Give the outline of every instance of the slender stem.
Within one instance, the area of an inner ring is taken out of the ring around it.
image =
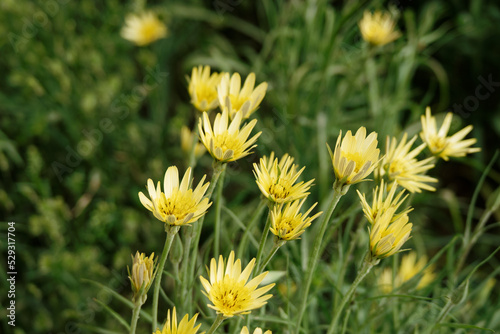
[[[181,288],[178,290],[177,301],[181,300],[185,300],[189,298],[184,298],[187,296],[188,284],[189,280],[187,278],[189,265],[189,261],[188,261],[190,253],[190,249],[192,241],[193,235],[193,226],[191,225],[189,226],[185,226],[183,230],[183,237],[184,241],[183,246],[183,260],[181,266],[180,278],[181,282]],[[184,311],[184,308],[181,309]]]
[[[314,242],[313,250],[310,256],[308,266],[300,300],[302,301],[300,306],[296,324],[296,333],[298,334],[300,331],[300,327],[307,303],[307,299],[309,292],[310,287],[316,266],[319,258],[322,241],[327,228],[331,217],[334,210],[341,197],[347,192],[347,188],[344,192],[338,187],[334,186],[334,190],[332,199],[326,212],[323,216],[323,218],[320,225],[320,229],[318,233]]]
[[[224,318],[223,314],[218,314],[217,317],[212,325],[206,334],[210,334],[214,333],[221,324],[225,318]]]
[[[262,199],[259,204],[252,217],[243,235],[238,247],[238,258],[240,259],[244,257],[243,255],[243,251],[247,249],[248,240],[249,240],[250,233],[254,226],[258,221],[263,210],[266,205],[267,201],[267,199]]]
[[[254,277],[256,276],[258,268],[260,267],[260,264],[262,255],[265,245],[269,231],[271,223],[271,206],[269,209],[268,215],[264,229],[261,238],[260,242],[256,259],[256,263],[254,269]]]
[[[189,167],[194,168],[196,164],[196,157],[195,153],[196,151],[196,147],[199,142],[198,135],[199,137],[199,128],[197,123],[196,122],[192,133],[192,144],[190,153],[189,158],[189,163],[188,161]]]
[[[281,239],[277,239],[277,237],[274,242],[273,247],[268,255],[254,276],[257,276],[262,273],[270,261],[276,253],[280,247],[286,243],[286,241]]]
[[[155,279],[154,286],[153,298],[152,321],[152,331],[154,332],[156,331],[158,306],[159,292],[161,284],[161,280],[165,263],[170,249],[174,238],[181,226],[171,226],[166,224],[165,227],[167,234],[163,250],[159,261],[159,265]]]
[[[134,307],[131,321],[130,334],[135,334],[138,321],[140,315],[140,311],[142,306],[142,303],[140,302],[136,302]]]
[[[373,266],[377,264],[379,260],[372,261],[371,259],[367,259],[369,255],[367,255],[360,270],[359,271],[357,276],[355,280],[347,292],[344,296],[338,308],[335,309],[335,312],[327,334],[331,334],[335,333],[341,315],[344,308],[350,301],[352,297],[358,286],[370,271],[373,267]]]
[[[214,234],[215,232],[214,241],[214,258],[217,258],[220,254],[220,241],[221,219],[222,194],[225,172],[225,167],[220,176],[220,181],[219,179],[217,190],[215,202],[215,223],[214,230],[215,228]]]

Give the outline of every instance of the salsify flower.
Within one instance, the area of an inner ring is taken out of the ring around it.
[[[194,139],[197,143],[196,142],[194,151],[195,150],[194,154],[196,158],[198,158],[203,155],[206,151],[206,150],[203,144],[199,142],[197,137],[194,136],[194,135],[187,126],[183,126],[181,129],[181,148],[185,154],[190,154],[192,149],[193,141]]]
[[[317,204],[317,203],[310,207],[308,211],[303,214],[299,212],[306,199],[302,200],[297,200],[287,203],[284,207],[280,206],[275,206],[271,212],[271,226],[270,231],[280,239],[288,241],[299,238],[301,234],[303,234],[306,228],[311,225],[311,222],[322,214],[322,211],[314,215],[315,216],[308,217],[311,212]]]
[[[217,91],[217,87],[223,75],[216,72],[210,73],[211,69],[210,66],[199,66],[197,67],[193,67],[190,80],[188,77],[188,89],[193,106],[200,111],[208,111],[216,108],[219,104]]]
[[[306,197],[309,193],[308,191],[315,179],[313,179],[306,182],[302,181],[297,183],[296,182],[306,167],[304,167],[297,172],[298,165],[293,164],[294,159],[286,153],[279,161],[278,158],[274,158],[274,152],[272,152],[269,158],[265,157],[261,158],[259,164],[254,163],[254,174],[256,178],[256,182],[263,195],[272,202],[279,203],[284,203]]]
[[[221,109],[227,106],[227,97],[231,103],[231,107],[228,108],[230,118],[233,119],[238,111],[242,112],[243,119],[247,118],[258,108],[266,93],[267,87],[267,82],[263,82],[254,88],[255,84],[255,74],[251,73],[248,75],[242,88],[241,87],[241,78],[239,74],[235,73],[230,77],[229,73],[224,73],[217,88],[219,101]]]
[[[392,255],[399,251],[405,242],[409,239],[412,227],[407,214],[402,214],[395,220],[393,219],[396,210],[394,208],[390,208],[377,216],[370,230],[370,250],[372,258],[381,259]]]
[[[132,266],[132,271],[129,270],[128,265],[127,267],[132,287],[135,297],[143,294],[147,294],[148,291],[154,278],[154,266],[155,268],[154,251],[148,258],[144,253],[140,253],[137,251],[135,255],[136,256],[132,256],[133,265]]]
[[[372,14],[370,11],[365,11],[363,17],[358,23],[363,39],[368,43],[379,46],[387,44],[400,37],[401,34],[395,30],[396,22],[392,18],[390,14],[386,12],[376,11]]]
[[[242,314],[249,314],[251,310],[262,307],[271,296],[271,294],[263,295],[268,291],[276,284],[272,284],[256,289],[269,272],[265,272],[247,282],[251,274],[255,264],[255,258],[250,261],[246,268],[242,272],[240,259],[234,261],[235,253],[231,251],[225,267],[222,255],[219,258],[218,265],[215,258],[211,259],[210,269],[208,269],[209,281],[200,275],[200,279],[205,291],[201,291],[206,295],[213,305],[208,304],[208,307],[216,310],[217,314],[221,314],[226,318]]]
[[[198,314],[195,314],[190,320],[188,314],[185,315],[179,323],[177,322],[176,309],[174,306],[172,313],[172,318],[170,314],[170,310],[168,310],[167,319],[164,325],[162,330],[158,329],[152,334],[196,334],[201,325],[201,324],[196,325],[196,321]]]
[[[426,144],[424,143],[412,150],[410,149],[417,138],[417,135],[407,142],[407,133],[405,133],[398,145],[396,137],[391,140],[387,136],[386,154],[382,160],[376,172],[382,177],[386,176],[389,181],[396,182],[407,190],[412,193],[416,192],[420,193],[422,189],[432,191],[436,189],[427,183],[435,183],[439,180],[424,174],[434,167],[433,157],[418,161],[415,157],[425,148]]]
[[[241,111],[237,112],[233,120],[229,123],[229,114],[228,110],[232,107],[229,101],[223,109],[222,114],[217,114],[212,128],[207,112],[203,112],[203,119],[200,118],[199,124],[200,139],[214,159],[223,162],[235,161],[252,153],[250,150],[258,145],[253,145],[262,132],[258,133],[248,140],[248,138],[257,121],[253,120],[240,129],[242,119],[242,115]]]
[[[332,162],[336,178],[336,183],[340,185],[349,185],[364,181],[377,165],[379,161],[379,155],[380,151],[377,147],[377,133],[373,132],[366,136],[366,128],[361,126],[353,137],[351,131],[347,131],[345,136],[342,140],[342,131],[340,131],[336,144],[334,153],[330,148],[328,144],[327,145]]]
[[[130,14],[126,17],[124,26],[121,32],[121,36],[139,46],[143,46],[151,43],[159,39],[166,37],[167,33],[167,29],[164,23],[161,22],[154,13],[149,11],[141,14]]]
[[[156,189],[152,180],[148,179],[147,187],[151,200],[146,197],[142,192],[139,192],[139,197],[141,202],[145,208],[152,212],[157,219],[166,223],[166,224],[179,226],[188,224],[197,220],[206,213],[211,204],[208,198],[203,198],[210,182],[204,183],[206,176],[205,174],[194,191],[190,186],[192,181],[191,172],[191,168],[187,169],[179,185],[178,170],[176,166],[172,166],[167,169],[164,179],[164,192],[161,191],[160,182],[158,181]]]
[[[409,195],[403,197],[404,189],[396,195],[397,184],[393,185],[387,193],[387,188],[383,180],[382,180],[380,185],[373,190],[373,197],[371,207],[367,202],[365,194],[362,194],[358,189],[357,192],[360,199],[363,211],[368,221],[373,225],[378,216],[379,216],[389,209],[397,210]],[[410,206],[400,213],[392,216],[392,221],[396,220],[402,215],[409,213],[412,209]]]
[[[422,130],[420,136],[433,155],[441,158],[446,161],[448,161],[450,157],[461,157],[471,153],[479,152],[481,149],[476,147],[472,148],[471,145],[475,144],[477,140],[474,138],[463,140],[468,133],[474,128],[471,124],[449,137],[447,136],[452,120],[453,116],[452,112],[448,112],[439,130],[437,130],[436,119],[431,114],[430,107],[426,107],[426,114],[421,116]]]
[[[244,326],[241,331],[240,334],[250,334],[250,333],[247,327],[245,326]],[[256,328],[253,333],[254,334],[262,334],[263,332],[261,328]],[[271,334],[273,333],[269,330],[268,330],[263,334]]]

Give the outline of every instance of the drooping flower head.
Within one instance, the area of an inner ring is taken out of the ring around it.
[[[179,185],[179,176],[177,167],[172,166],[167,169],[164,179],[164,188],[162,193],[160,183],[158,181],[156,189],[152,180],[148,179],[147,187],[151,199],[149,199],[140,191],[139,196],[141,202],[145,208],[152,212],[157,219],[171,225],[179,226],[188,224],[197,220],[206,213],[211,204],[208,198],[203,198],[210,182],[204,184],[205,174],[194,191],[190,186],[192,181],[191,172],[191,168],[188,167]]]
[[[244,326],[241,331],[240,334],[248,334],[250,333],[247,327],[245,326]],[[256,328],[253,333],[254,334],[261,334],[263,333],[261,328]],[[273,333],[269,330],[268,330],[263,334],[271,334]]]
[[[471,124],[449,137],[447,135],[454,115],[450,112],[447,114],[438,132],[435,117],[431,116],[431,111],[428,106],[426,109],[426,114],[421,116],[422,130],[420,134],[421,139],[426,143],[429,149],[434,156],[439,157],[448,162],[449,157],[461,157],[471,153],[479,152],[481,148],[473,147],[469,147],[477,142],[475,138],[463,140],[468,133],[474,128]]]
[[[399,215],[398,219],[393,220],[396,211],[394,208],[390,208],[376,217],[374,222],[370,230],[370,250],[372,258],[381,259],[392,255],[399,251],[405,242],[409,239],[412,228],[412,224],[409,221],[408,215],[406,214]]]
[[[217,91],[217,87],[223,75],[216,72],[210,73],[210,66],[199,66],[197,67],[193,67],[190,80],[188,77],[188,90],[191,98],[191,102],[196,109],[202,112],[211,110],[216,108],[219,104]]]
[[[380,151],[377,147],[378,143],[377,138],[377,133],[373,132],[366,136],[366,127],[360,127],[354,137],[349,130],[342,140],[342,131],[340,131],[336,144],[334,153],[327,144],[337,181],[336,182],[343,185],[348,185],[357,183],[365,180],[378,164]]]
[[[227,106],[227,97],[231,103],[229,108],[229,116],[232,120],[238,111],[241,111],[243,119],[247,119],[259,106],[265,96],[267,88],[267,82],[263,82],[254,88],[255,84],[255,74],[251,73],[248,75],[242,88],[241,87],[241,78],[239,74],[235,73],[230,77],[229,73],[224,73],[217,89],[218,93],[219,103],[222,109]]]
[[[153,281],[155,264],[154,255],[154,251],[148,258],[144,253],[140,253],[137,251],[135,255],[136,256],[132,256],[133,265],[132,266],[132,271],[128,270],[132,288],[135,297],[139,297],[139,295],[146,295]]]
[[[198,314],[195,314],[189,321],[189,316],[187,313],[178,324],[177,320],[176,309],[174,306],[172,313],[172,319],[170,314],[170,310],[168,310],[167,319],[164,325],[162,330],[158,329],[152,334],[196,334],[201,325],[201,324],[196,325],[196,321]]]
[[[258,133],[248,140],[248,138],[257,121],[253,120],[240,129],[243,114],[239,111],[229,125],[229,111],[231,104],[229,101],[224,108],[222,114],[217,114],[212,128],[207,112],[203,112],[203,119],[200,118],[199,125],[200,139],[213,158],[221,162],[235,161],[250,154],[252,149],[258,145],[253,145],[262,132]]]
[[[434,167],[433,157],[418,161],[416,157],[427,145],[424,143],[412,150],[410,149],[417,138],[415,135],[410,141],[406,142],[408,133],[404,133],[403,137],[398,145],[396,138],[392,138],[392,142],[388,136],[386,147],[386,153],[376,172],[382,177],[387,177],[390,182],[396,182],[407,190],[412,193],[416,192],[420,193],[422,189],[435,192],[435,188],[427,183],[436,183],[438,179],[425,175],[426,172]]]
[[[229,255],[226,266],[224,266],[224,260],[221,254],[217,265],[216,259],[212,258],[208,271],[209,281],[200,275],[200,280],[205,290],[206,291],[202,291],[212,303],[207,305],[219,314],[227,318],[235,315],[248,314],[254,309],[261,308],[272,295],[271,294],[263,295],[268,291],[276,284],[271,284],[257,289],[258,286],[269,272],[265,272],[247,282],[251,274],[255,264],[255,258],[248,264],[246,268],[242,271],[240,259],[234,261],[234,250]]]
[[[194,136],[194,135],[189,129],[186,125],[181,128],[181,148],[185,154],[190,154],[192,149],[193,141],[196,141],[195,147],[194,150],[195,150],[194,154],[196,158],[198,158],[203,155],[206,151],[206,150],[203,144],[199,142],[198,138]]]
[[[124,26],[121,32],[121,36],[139,46],[143,46],[151,43],[159,39],[166,37],[167,33],[167,29],[164,23],[161,22],[153,12],[147,12],[140,14],[130,14],[126,17]]]
[[[277,237],[282,240],[286,240],[287,241],[299,238],[301,234],[303,234],[306,228],[311,225],[311,222],[322,214],[322,211],[314,215],[315,216],[307,217],[317,204],[316,202],[306,213],[302,214],[300,210],[306,199],[302,200],[297,200],[287,203],[285,207],[279,206],[275,206],[271,212],[271,226],[270,231]]]
[[[256,182],[264,196],[271,201],[275,203],[284,203],[306,197],[309,193],[308,191],[315,179],[313,179],[306,182],[302,181],[297,183],[296,182],[305,168],[305,167],[297,171],[298,166],[292,163],[295,159],[286,154],[279,160],[274,157],[274,152],[272,152],[269,158],[265,157],[261,158],[259,165],[254,162],[254,174],[256,178]]]
[[[390,14],[386,12],[376,11],[372,14],[370,11],[365,11],[363,17],[358,23],[363,39],[368,43],[379,46],[387,44],[400,37],[401,34],[395,30],[396,23],[393,19]]]

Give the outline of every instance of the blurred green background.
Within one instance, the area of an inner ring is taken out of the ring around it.
[[[185,168],[185,158],[180,148],[180,127],[185,124],[193,128],[199,116],[189,104],[186,79],[194,65],[207,64],[220,71],[239,71],[243,77],[254,71],[258,82],[267,81],[270,89],[256,114],[258,131],[263,131],[255,154],[230,166],[224,192],[231,208],[245,220],[258,202],[259,192],[251,172],[252,163],[273,149],[278,155],[289,152],[301,166],[307,166],[303,179],[317,178],[311,201],[323,199],[334,181],[324,143],[333,145],[339,130],[355,129],[362,125],[379,132],[380,146],[385,149],[385,135],[399,136],[404,129],[411,135],[419,131],[420,116],[429,104],[434,115],[466,105],[454,118],[453,131],[472,123],[481,153],[457,161],[439,164],[430,174],[441,179],[437,193],[414,196],[415,219],[425,227],[424,239],[430,255],[455,233],[460,233],[473,190],[482,172],[500,143],[500,43],[500,5],[495,1],[432,0],[426,1],[255,1],[237,0],[193,1],[134,1],[2,0],[0,7],[0,207],[2,255],[6,253],[7,220],[16,222],[16,333],[79,333],[88,331],[81,324],[117,330],[117,324],[93,300],[94,296],[124,315],[130,312],[97,287],[81,281],[81,277],[102,282],[129,298],[131,293],[125,269],[136,250],[159,253],[163,242],[163,226],[142,207],[136,194],[144,188],[147,179],[160,180],[170,164]],[[365,9],[399,9],[398,28],[404,35],[367,58],[367,45],[361,40],[357,23]],[[154,9],[167,24],[170,36],[140,49],[119,36],[126,15],[142,8]],[[485,258],[498,243],[499,228],[491,229],[472,252],[470,260]],[[498,162],[479,193],[477,217],[500,180]],[[6,321],[5,262],[2,258],[0,332],[12,332]],[[198,163],[195,181],[211,170],[211,159],[206,154]],[[483,80],[492,81],[487,99],[472,99]],[[210,216],[205,223],[205,237],[210,237]],[[498,288],[489,302],[498,305]],[[231,245],[232,226],[225,238]],[[497,211],[491,221],[500,219]]]

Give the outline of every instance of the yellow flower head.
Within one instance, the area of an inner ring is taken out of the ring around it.
[[[367,201],[365,195],[361,193],[357,190],[365,216],[372,226],[376,219],[386,211],[390,209],[396,211],[403,202],[404,202],[408,195],[402,197],[404,193],[404,189],[395,196],[397,185],[393,185],[388,193],[383,180],[382,183],[373,190],[373,194],[372,205],[370,206]],[[392,222],[398,219],[402,215],[406,214],[413,209],[409,207],[399,214],[395,214],[392,218]]]
[[[177,167],[172,166],[167,169],[164,179],[164,192],[161,191],[160,182],[158,182],[156,189],[152,180],[148,179],[147,187],[151,200],[146,197],[142,192],[139,192],[139,197],[141,202],[145,208],[152,212],[157,219],[171,225],[179,226],[188,224],[197,220],[206,213],[211,204],[208,198],[203,197],[209,185],[208,181],[204,185],[205,175],[194,190],[190,186],[192,181],[191,172],[191,168],[187,169],[179,186],[179,176]]]
[[[238,111],[242,111],[243,119],[246,119],[258,108],[266,93],[268,84],[264,82],[254,88],[255,84],[255,74],[251,73],[248,75],[242,88],[241,87],[241,78],[239,74],[235,73],[230,77],[229,73],[224,73],[217,89],[218,91],[219,102],[221,109],[227,106],[227,98],[229,98],[232,106],[228,108],[230,118],[233,119]]]
[[[281,206],[275,206],[271,212],[271,226],[270,231],[280,239],[288,241],[299,238],[301,234],[303,234],[306,228],[311,225],[311,222],[322,214],[322,212],[320,212],[311,217],[307,217],[317,204],[316,202],[305,214],[300,213],[300,210],[306,199],[301,200],[296,200],[287,204],[283,209]]]
[[[403,137],[398,145],[396,138],[392,138],[392,142],[388,136],[386,147],[386,154],[383,159],[376,172],[382,177],[386,176],[390,182],[396,182],[407,190],[412,193],[416,192],[420,193],[422,189],[432,191],[436,189],[427,183],[436,183],[438,179],[425,175],[426,171],[434,167],[433,161],[433,157],[418,161],[415,157],[426,147],[425,143],[410,151],[413,144],[417,138],[415,135],[410,141],[406,142],[408,133],[404,133]]]
[[[143,294],[147,293],[153,281],[155,264],[154,257],[154,253],[151,254],[150,257],[146,257],[144,253],[140,253],[137,251],[135,255],[136,256],[132,256],[133,263],[132,267],[132,271],[129,270],[129,278],[131,282],[132,288],[134,295]],[[141,288],[144,290],[141,293]]]
[[[372,14],[370,11],[365,11],[363,17],[358,24],[363,38],[367,42],[379,46],[387,44],[391,42],[400,37],[401,34],[395,30],[396,22],[392,19],[390,14],[386,12],[376,11]]]
[[[240,334],[249,334],[249,331],[247,327],[245,326],[244,326],[241,331]],[[254,334],[262,334],[263,332],[261,328],[256,328],[253,333]],[[269,330],[268,330],[263,334],[271,334],[273,333]]]
[[[124,26],[121,32],[121,36],[139,46],[143,46],[151,43],[159,39],[166,37],[167,33],[167,28],[157,17],[153,12],[146,12],[141,14],[130,14],[126,17]]]
[[[377,132],[372,132],[366,138],[366,127],[360,127],[354,137],[349,130],[343,139],[341,130],[336,143],[334,154],[327,143],[327,146],[331,157],[336,179],[339,184],[348,185],[357,183],[363,181],[375,168],[379,161],[379,155],[380,151],[377,147]]]
[[[403,245],[409,238],[412,228],[412,224],[408,222],[408,215],[406,214],[399,215],[399,216],[395,221],[393,218],[396,210],[394,208],[390,208],[377,216],[371,228],[370,235],[370,249],[372,258],[381,259],[392,255],[399,251]]]
[[[243,314],[249,314],[251,310],[259,308],[266,304],[268,299],[273,296],[270,294],[262,296],[275,285],[272,284],[256,289],[268,273],[267,271],[247,282],[251,274],[255,264],[255,257],[242,272],[241,270],[241,260],[234,261],[234,251],[232,251],[229,256],[226,266],[224,266],[224,261],[222,254],[219,258],[218,265],[214,257],[211,261],[210,268],[208,271],[210,281],[201,276],[200,279],[205,291],[202,291],[214,305],[207,305],[225,317]]]
[[[425,142],[433,155],[441,158],[446,161],[448,161],[450,157],[461,157],[471,153],[479,152],[481,148],[471,148],[470,146],[476,143],[476,139],[474,138],[463,140],[468,133],[474,128],[471,124],[453,135],[449,137],[447,135],[454,115],[450,112],[447,114],[438,132],[436,122],[435,117],[431,116],[431,112],[429,106],[426,109],[426,114],[421,116],[422,130],[420,134],[421,139]]]
[[[191,99],[191,103],[201,112],[215,109],[219,104],[217,91],[217,87],[223,75],[216,72],[210,73],[210,66],[199,66],[197,67],[193,67],[191,77],[188,81],[189,84],[188,89]]]
[[[158,329],[152,334],[196,334],[201,325],[200,323],[196,326],[196,321],[198,314],[195,314],[190,321],[187,313],[178,324],[177,320],[176,309],[174,306],[172,314],[172,319],[170,315],[170,310],[168,310],[167,319],[164,325],[162,330]]]
[[[248,140],[248,138],[257,121],[256,119],[247,124],[240,130],[240,126],[242,119],[242,115],[241,111],[237,113],[229,125],[228,109],[230,109],[231,103],[228,101],[221,114],[217,114],[212,128],[207,112],[203,112],[203,121],[200,117],[199,125],[200,139],[214,159],[223,162],[235,161],[250,154],[250,150],[258,145],[253,145],[262,132],[258,133]]]
[[[204,154],[206,150],[203,144],[199,143],[198,138],[193,135],[193,134],[187,126],[183,126],[181,129],[181,148],[185,154],[189,155],[191,152],[192,147],[194,139],[198,142],[195,145],[195,151],[194,153],[196,158],[200,157]]]
[[[279,160],[274,158],[274,152],[272,152],[269,158],[265,157],[261,159],[259,166],[254,162],[254,174],[256,178],[256,182],[260,189],[263,195],[271,201],[277,203],[284,203],[306,197],[309,193],[308,191],[315,179],[305,182],[295,183],[305,168],[305,166],[297,172],[297,165],[293,164],[294,159],[286,154]]]

